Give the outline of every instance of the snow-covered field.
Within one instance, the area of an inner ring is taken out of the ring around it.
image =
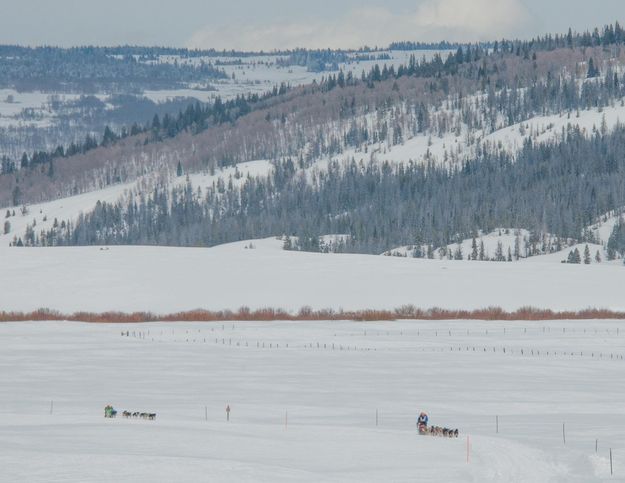
[[[559,310],[581,310],[591,307],[625,311],[625,266],[608,264],[574,265],[555,263],[522,263],[428,260],[367,255],[306,253],[282,250],[282,240],[270,238],[229,244],[210,248],[179,248],[134,246],[31,248],[0,247],[2,310],[28,311],[43,307],[64,311],[148,311],[163,313],[202,308],[211,310],[272,307],[296,311],[303,307],[355,310],[362,309],[393,309],[409,303],[421,308],[475,309],[498,306],[510,311],[526,306]]]
[[[444,322],[360,323],[356,322],[96,325],[49,322],[0,324],[0,480],[18,482],[324,481],[331,482],[392,481],[473,482],[571,482],[622,481],[625,476],[625,413],[622,382],[625,329],[614,322],[490,323]],[[431,424],[460,428],[459,440],[416,436],[415,417],[421,409],[429,412]],[[109,403],[121,410],[156,412],[156,421],[103,417],[103,407]],[[609,452],[612,447],[614,477],[610,477]],[[230,422],[226,422],[225,405],[231,407]]]

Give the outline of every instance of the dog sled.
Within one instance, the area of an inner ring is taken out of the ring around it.
[[[104,416],[106,418],[114,418],[117,416],[117,412],[113,407],[112,405],[106,405],[104,411],[105,411]]]
[[[417,426],[419,435],[430,436],[446,437],[451,438],[456,438],[460,435],[458,429],[452,429],[443,427],[433,426],[428,426],[429,417],[425,412],[421,412],[417,420]]]
[[[126,419],[130,418],[152,420],[156,420],[156,413],[143,412],[137,411],[133,412],[125,410],[121,414]],[[107,405],[105,407],[105,411],[104,418],[116,418],[118,412],[114,409],[112,405]]]

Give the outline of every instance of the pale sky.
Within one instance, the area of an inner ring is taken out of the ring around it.
[[[396,40],[433,41],[471,41],[518,37],[526,38],[549,32],[565,32],[570,26],[577,30],[583,30],[618,20],[625,24],[624,0],[312,0],[179,0],[164,2],[152,0],[0,0],[0,43],[31,45],[110,45],[133,44],[252,50],[301,47],[316,48],[337,47],[382,46]]]

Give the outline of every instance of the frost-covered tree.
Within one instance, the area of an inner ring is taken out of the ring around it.
[[[503,250],[503,246],[501,241],[498,241],[495,253],[495,260],[500,262],[501,261],[505,261],[505,258]]]
[[[464,260],[462,247],[461,243],[458,243],[454,252],[453,258],[455,259],[453,260]]]
[[[520,251],[521,253],[520,246],[520,235],[517,233],[515,237],[514,248],[514,257],[517,262],[520,258]]]

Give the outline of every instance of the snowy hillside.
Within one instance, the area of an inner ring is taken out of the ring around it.
[[[419,246],[409,245],[395,248],[384,253],[385,256],[427,258],[431,249],[431,260],[467,260],[511,262],[516,261],[559,263],[567,260],[570,253],[577,250],[582,258],[582,264],[587,260],[583,259],[587,245],[590,256],[588,264],[604,263],[621,264],[621,259],[609,261],[606,248],[607,241],[615,224],[618,220],[618,216],[605,216],[602,222],[589,228],[597,237],[601,244],[595,243],[577,243],[573,240],[560,238],[551,234],[544,234],[532,235],[528,230],[522,229],[499,228],[489,233],[478,232],[475,238],[464,239],[460,242],[437,248],[431,248],[426,245]]]
[[[264,94],[283,83],[293,87],[310,84],[340,70],[358,76],[380,63],[397,68],[401,64],[407,64],[409,56],[415,52],[386,50],[371,54],[371,60],[360,60],[356,54],[346,54],[347,60],[338,63],[329,71],[311,71],[305,66],[280,64],[288,56],[275,54],[257,55],[225,56],[220,54],[188,57],[177,55],[153,55],[149,61],[135,55],[135,62],[153,65],[171,65],[180,68],[187,66],[217,66],[224,74],[223,78],[207,77],[201,81],[181,82],[174,86],[157,89],[148,85],[124,92],[125,97],[106,89],[101,89],[86,96],[84,92],[76,88],[57,86],[48,90],[34,89],[22,84],[18,90],[12,87],[0,88],[0,129],[9,142],[0,146],[0,155],[7,155],[11,158],[18,158],[23,151],[31,152],[34,148],[47,150],[56,148],[62,138],[64,145],[77,138],[72,132],[82,128],[78,124],[87,122],[79,117],[80,112],[91,108],[90,100],[98,107],[88,114],[90,118],[84,134],[93,132],[101,133],[106,123],[121,129],[124,124],[128,125],[146,115],[136,106],[151,100],[153,113],[165,106],[165,111],[173,114],[193,102],[213,103],[218,96],[224,100],[252,94]],[[447,55],[448,51],[418,51],[419,57],[430,59],[436,54]],[[42,138],[33,145],[23,137]],[[116,117],[109,115],[117,109],[123,112]],[[135,119],[128,117],[125,111],[134,111]],[[72,130],[65,127],[68,123],[72,125]],[[124,122],[118,121],[121,115]]]
[[[619,209],[603,215],[600,217],[598,222],[590,227],[589,228],[600,243],[606,246],[615,226],[623,216],[625,213],[625,209]]]
[[[625,282],[625,269],[621,266],[604,264],[588,265],[443,261],[361,255],[305,253],[282,250],[283,240],[271,239],[246,241],[209,248],[123,247],[0,248],[0,256],[3,261],[3,276],[0,281],[4,310],[30,311],[43,307],[69,312],[82,310],[99,312],[111,310],[165,313],[202,308],[211,310],[272,307],[296,311],[305,306],[317,309],[394,309],[410,303],[420,308],[476,309],[496,305],[510,311],[526,306],[559,310],[581,310],[589,307],[625,310],[622,287]]]
[[[493,132],[486,132],[469,128],[460,121],[461,109],[432,109],[430,115],[434,118],[438,116],[450,117],[455,120],[450,124],[460,126],[457,130],[439,134],[432,131],[410,137],[399,144],[383,143],[367,143],[355,148],[349,149],[330,159],[345,163],[352,161],[368,163],[372,161],[380,163],[388,162],[394,164],[413,162],[418,163],[434,162],[443,165],[452,165],[459,161],[472,158],[480,146],[496,147],[513,154],[519,151],[528,139],[537,144],[545,143],[561,139],[563,134],[570,130],[578,129],[587,137],[596,132],[610,132],[617,126],[625,123],[625,98],[607,107],[599,109],[595,108],[545,116],[531,117],[524,121],[513,125],[507,125],[503,120]],[[329,159],[323,158],[314,163],[314,169],[324,171]],[[467,106],[471,106],[472,100],[465,101]],[[478,95],[476,99],[484,96]]]
[[[97,202],[115,203],[131,194],[135,195],[148,193],[156,183],[164,180],[157,174],[144,176],[136,182],[116,185],[102,190],[98,190],[79,195],[38,204],[26,205],[26,213],[21,206],[15,206],[0,208],[0,214],[3,223],[8,221],[10,225],[8,233],[0,232],[0,245],[8,246],[16,238],[24,238],[24,234],[28,226],[34,227],[34,231],[49,230],[54,225],[55,219],[59,222],[74,222],[80,214],[93,210]],[[270,162],[262,160],[256,160],[217,170],[214,174],[206,173],[198,173],[177,177],[172,177],[167,180],[170,186],[180,186],[186,184],[188,180],[197,191],[198,187],[203,190],[220,182],[227,186],[230,182],[234,188],[238,187],[249,177],[264,177],[272,171],[273,166]],[[8,211],[12,216],[6,217]]]

